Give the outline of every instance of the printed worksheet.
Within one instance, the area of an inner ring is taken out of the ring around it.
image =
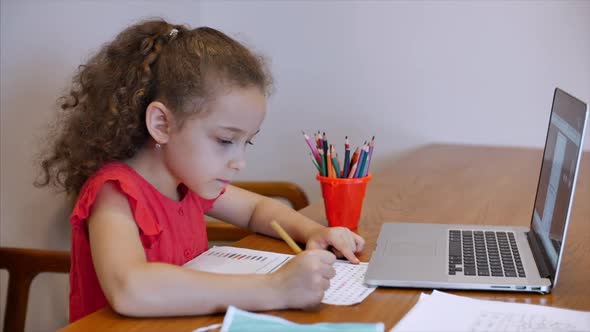
[[[390,332],[423,331],[491,332],[555,332],[590,331],[590,312],[580,311],[537,305],[496,301],[482,300],[435,291],[430,296],[422,293],[417,303],[400,321]]]
[[[294,256],[290,255],[256,250],[234,247],[223,246],[211,248],[183,266],[197,270],[215,273],[240,274],[262,274],[271,273],[278,269]],[[331,279],[330,287],[325,294],[322,303],[336,305],[353,305],[361,302],[377,288],[364,285],[364,277],[369,263],[352,264],[339,260],[334,265],[336,272],[335,278]]]
[[[373,286],[368,286],[364,284],[364,279],[368,265],[366,262],[362,262],[357,265],[344,261],[337,261],[334,265],[336,273],[335,277],[330,280],[330,287],[325,293],[322,303],[337,305],[353,305],[361,302],[377,288]]]
[[[197,270],[216,273],[239,274],[265,274],[270,273],[277,269],[293,257],[293,255],[284,254],[254,250],[242,248],[225,246],[219,247],[215,246],[198,256],[184,265],[186,267]]]

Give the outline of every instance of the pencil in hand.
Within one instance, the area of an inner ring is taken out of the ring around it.
[[[302,252],[302,250],[295,242],[278,223],[274,220],[272,221],[271,221],[270,225],[277,233],[289,246],[295,253],[296,254],[298,254]]]

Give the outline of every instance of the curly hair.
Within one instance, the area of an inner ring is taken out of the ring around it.
[[[272,79],[262,58],[254,54],[240,43],[217,30],[207,27],[202,27],[191,30],[183,25],[173,25],[161,19],[144,21],[126,28],[111,42],[105,45],[83,65],[79,67],[68,93],[58,99],[61,109],[49,135],[49,145],[41,155],[41,176],[34,182],[38,188],[50,184],[63,189],[69,194],[77,194],[86,180],[105,163],[117,160],[121,161],[131,158],[150,138],[145,122],[145,111],[150,102],[157,100],[163,102],[173,112],[180,123],[189,115],[202,111],[202,103],[213,97],[221,82],[226,85],[242,87],[257,87],[266,95],[270,94]]]

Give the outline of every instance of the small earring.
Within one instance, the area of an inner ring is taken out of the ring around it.
[[[156,149],[160,149],[161,148],[161,144],[160,143],[156,143],[155,146]]]

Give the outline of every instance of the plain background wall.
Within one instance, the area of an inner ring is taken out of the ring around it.
[[[276,82],[276,91],[269,101],[269,113],[248,159],[248,166],[239,179],[286,180],[301,184],[313,202],[321,197],[301,131],[325,131],[342,152],[344,136],[348,135],[354,148],[375,134],[376,144],[373,167],[383,167],[404,152],[430,142],[543,147],[554,86],[559,86],[586,101],[590,101],[590,1],[561,2],[423,1],[416,2],[254,1],[234,2],[160,1],[2,1],[1,5],[1,169],[0,241],[2,246],[69,249],[68,205],[63,194],[33,188],[35,153],[48,121],[53,117],[56,99],[65,88],[74,70],[92,52],[126,26],[141,18],[159,16],[192,26],[207,25],[220,29],[268,57]],[[67,323],[67,277],[57,275],[40,275],[33,284],[27,322],[27,331],[52,330]],[[7,274],[3,271],[0,275],[3,314]],[[586,149],[590,149],[589,133],[586,137]]]

